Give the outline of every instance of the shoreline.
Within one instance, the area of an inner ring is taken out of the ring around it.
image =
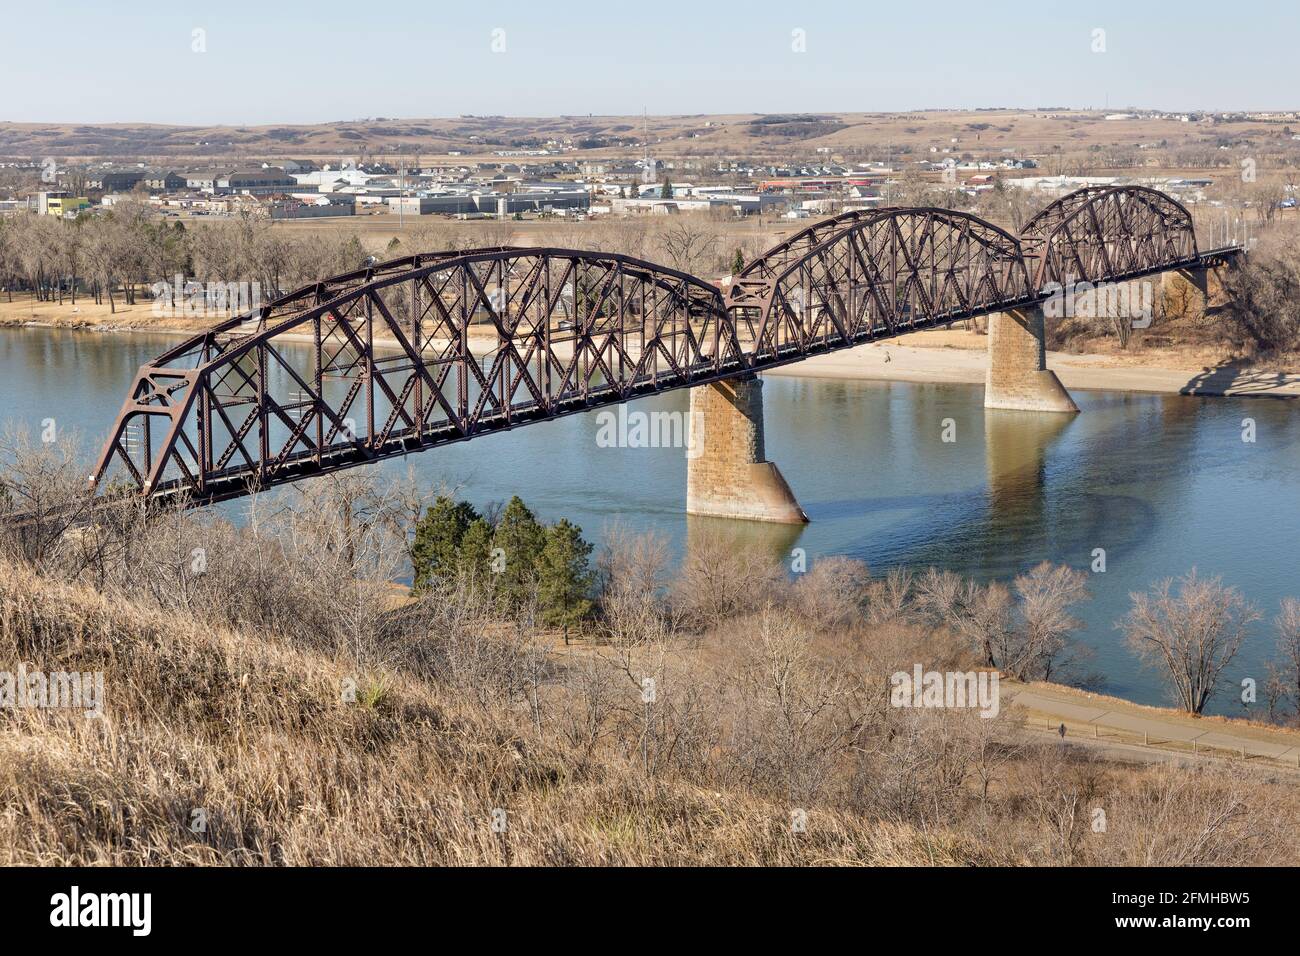
[[[1109,391],[1227,397],[1300,398],[1300,372],[1276,372],[1224,363],[1206,364],[1202,355],[1200,365],[1171,352],[1142,352],[1119,356],[1096,353],[1047,352],[1047,363],[1068,390]],[[764,373],[789,377],[866,381],[896,381],[926,384],[984,384],[987,370],[986,338],[968,332],[938,330],[914,333],[834,353],[814,357]]]
[[[1165,349],[1112,354],[1047,352],[1047,363],[1067,390],[1106,391],[1215,397],[1300,398],[1300,371],[1271,371],[1221,360],[1211,352]],[[939,329],[913,333],[813,357],[761,373],[767,376],[832,380],[983,385],[987,370],[986,337],[968,331]],[[214,321],[151,317],[147,322],[131,321],[131,315],[143,306],[123,306],[112,316],[101,306],[87,305],[87,314],[72,318],[67,304],[35,303],[21,309],[0,301],[0,329],[34,328],[104,334],[155,334],[178,338],[194,337]],[[495,347],[497,336],[470,334],[479,346]],[[396,341],[382,335],[376,340],[385,344]],[[294,332],[284,336],[293,341]]]

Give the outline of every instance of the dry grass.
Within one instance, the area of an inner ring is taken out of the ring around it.
[[[107,713],[101,720],[36,711],[6,711],[0,727],[0,863],[11,864],[580,864],[731,864],[944,862],[994,862],[994,856],[957,836],[922,834],[910,827],[813,812],[808,834],[793,838],[786,808],[749,795],[708,791],[680,780],[649,780],[619,759],[585,760],[545,735],[537,738],[515,714],[477,711],[420,681],[386,670],[360,675],[350,662],[194,624],[73,585],[54,584],[11,566],[0,572],[0,657],[42,661],[45,667],[105,671]],[[359,677],[358,703],[341,703],[340,681]],[[493,832],[491,811],[498,806],[509,810],[507,833]],[[190,832],[195,808],[207,811],[207,833]]]
[[[1292,834],[1300,818],[1294,778],[1261,771],[1135,768],[1036,743],[1010,712],[988,721],[974,711],[890,707],[889,674],[913,667],[970,671],[977,648],[919,595],[925,582],[900,573],[875,581],[851,561],[827,562],[792,584],[773,575],[763,601],[743,600],[691,562],[675,581],[663,577],[661,549],[629,539],[601,567],[613,581],[664,583],[661,601],[621,603],[620,627],[579,648],[558,647],[527,606],[507,618],[475,581],[441,581],[433,592],[395,602],[391,585],[405,519],[419,509],[401,490],[356,477],[307,484],[296,507],[253,515],[241,529],[203,513],[126,510],[71,535],[20,533],[0,522],[0,670],[103,672],[103,717],[67,710],[0,709],[0,864],[257,865],[724,864],[968,865],[1114,863],[1263,864],[1300,862]],[[27,453],[6,475],[16,489],[46,488],[36,499],[57,505],[76,482],[76,462]],[[701,551],[723,565],[745,549],[707,541]],[[194,543],[207,549],[206,571],[190,571]],[[1089,828],[1098,807],[1109,819],[1104,834]],[[504,833],[492,826],[497,809],[507,812]],[[806,831],[791,826],[799,811],[807,812]]]
[[[1067,773],[1021,755],[993,788],[996,811],[964,812],[960,793],[941,822],[849,802],[834,793],[809,806],[807,833],[791,833],[789,803],[767,795],[761,783],[725,786],[716,768],[693,780],[671,770],[646,774],[632,739],[615,729],[593,752],[562,732],[559,712],[539,730],[520,707],[501,702],[481,708],[441,684],[390,667],[362,671],[351,660],[203,624],[6,565],[0,572],[0,660],[39,661],[46,669],[104,670],[107,712],[99,721],[52,712],[6,711],[0,721],[0,864],[466,864],[978,865],[1035,862],[1294,862],[1294,848],[1265,844],[1278,825],[1295,825],[1294,791],[1262,779],[1246,790],[1232,777],[1159,770],[1115,773],[1085,766],[1096,779],[1092,794],[1106,790],[1112,836],[1061,830],[1060,809],[1078,802]],[[901,781],[899,751],[880,767],[872,789],[898,794],[900,785],[925,789],[925,780]],[[342,703],[339,684],[348,677],[358,680],[357,703]],[[492,809],[508,810],[507,832],[493,832]],[[199,808],[207,814],[207,832],[190,831]]]

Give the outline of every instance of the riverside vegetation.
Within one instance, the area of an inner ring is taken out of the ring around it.
[[[210,511],[159,509],[116,498],[86,522],[81,464],[69,446],[30,445],[18,437],[5,446],[0,529],[0,667],[104,673],[104,716],[21,708],[0,710],[0,864],[508,864],[1296,864],[1300,802],[1292,776],[1264,769],[1123,765],[1026,734],[1011,707],[986,720],[975,711],[891,707],[889,674],[917,665],[940,671],[992,666],[1024,678],[1084,673],[1072,643],[1070,607],[1087,596],[1078,572],[1043,564],[1009,583],[981,586],[941,572],[873,577],[856,561],[822,557],[800,575],[718,534],[695,537],[674,571],[663,540],[613,529],[597,553],[567,521],[543,526],[519,499],[487,512],[352,473],[253,498],[239,526]],[[1228,603],[1231,618],[1214,646],[1222,660],[1247,609],[1222,585],[1194,579],[1135,604],[1132,633],[1155,638]],[[1294,676],[1279,664],[1280,701]]]
[[[716,216],[685,214],[668,223],[608,219],[585,223],[547,223],[545,231],[519,233],[511,222],[459,222],[427,217],[386,243],[368,245],[345,225],[292,233],[269,221],[244,214],[228,220],[198,223],[164,219],[143,198],[132,196],[109,208],[68,221],[26,212],[0,218],[0,295],[11,304],[16,293],[37,302],[77,305],[79,296],[116,312],[118,304],[135,305],[178,277],[204,286],[255,285],[263,299],[358,268],[373,257],[394,258],[419,252],[502,246],[523,241],[622,254],[654,260],[691,273],[714,276],[737,271],[776,240],[776,234],[732,234]],[[1079,318],[1048,322],[1049,347],[1076,351],[1149,345],[1205,347],[1231,360],[1289,368],[1300,351],[1300,255],[1296,253],[1297,224],[1274,220],[1276,196],[1266,202],[1262,193],[1257,206],[1263,238],[1241,267],[1226,274],[1224,304],[1206,317],[1159,314],[1149,329],[1133,331],[1126,322]],[[1015,231],[1046,202],[1046,198],[1000,184],[973,203],[962,193],[908,176],[891,188],[891,203],[965,209]],[[406,315],[405,298],[394,293],[387,306],[400,319]],[[160,295],[182,297],[183,289],[167,285]],[[210,323],[216,316],[206,307],[197,318]],[[188,308],[182,301],[172,308],[184,319]],[[16,322],[24,314],[10,310]]]

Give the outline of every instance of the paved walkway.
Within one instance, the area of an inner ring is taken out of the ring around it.
[[[1124,744],[1126,749],[1137,745],[1185,754],[1205,754],[1300,768],[1300,735],[1293,731],[1246,725],[1235,727],[1229,722],[1172,715],[1168,718],[1153,716],[1103,700],[1093,702],[1069,692],[1007,683],[1003,686],[1011,703],[1026,710],[1030,727],[1047,731],[1062,724],[1066,725],[1066,738]]]

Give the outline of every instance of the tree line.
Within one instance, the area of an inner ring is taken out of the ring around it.
[[[67,220],[28,212],[0,218],[0,288],[11,302],[15,293],[26,292],[38,301],[76,302],[83,295],[115,312],[118,304],[133,305],[155,282],[171,282],[174,275],[201,282],[256,282],[268,297],[360,266],[367,254],[356,234],[292,233],[273,228],[269,220],[243,215],[232,220],[191,225],[162,218],[146,203],[132,197],[91,214]]]

